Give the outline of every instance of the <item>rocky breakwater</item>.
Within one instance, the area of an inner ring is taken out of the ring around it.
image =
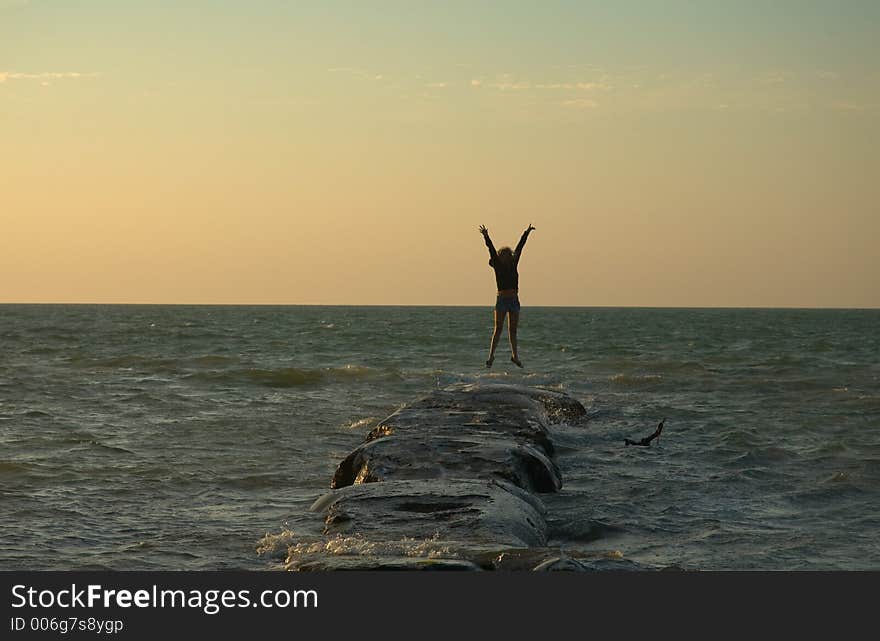
[[[364,441],[339,464],[331,483],[331,491],[317,500],[310,510],[323,516],[325,545],[293,547],[286,561],[287,569],[304,570],[401,568],[412,569],[507,569],[570,567],[570,560],[559,560],[559,554],[547,548],[546,508],[539,494],[560,490],[563,480],[554,459],[554,447],[548,427],[560,422],[572,424],[584,418],[585,410],[579,402],[563,393],[524,386],[472,384],[437,391],[397,411],[371,429]]]

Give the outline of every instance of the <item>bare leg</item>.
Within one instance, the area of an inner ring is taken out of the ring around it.
[[[501,335],[503,330],[506,313],[505,311],[500,312],[496,310],[494,312],[494,329],[492,337],[489,357],[486,363],[486,367],[491,367],[494,360],[494,355]]]
[[[508,332],[511,349],[511,361],[520,367],[523,367],[518,357],[517,338],[517,330],[518,326],[519,312],[514,312],[509,312],[510,319],[508,328]]]

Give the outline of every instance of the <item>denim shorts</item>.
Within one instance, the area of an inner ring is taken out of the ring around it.
[[[495,311],[500,312],[519,312],[521,307],[518,296],[509,297],[505,296],[498,296],[496,300]]]

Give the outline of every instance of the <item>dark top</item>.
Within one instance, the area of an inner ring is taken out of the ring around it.
[[[513,253],[513,260],[509,263],[498,260],[498,255],[487,233],[484,237],[484,239],[489,250],[490,256],[489,265],[494,268],[495,273],[497,289],[500,290],[518,289],[518,273],[517,268],[520,257],[529,233],[527,230],[523,234]]]

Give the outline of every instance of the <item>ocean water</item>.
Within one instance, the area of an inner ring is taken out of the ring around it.
[[[459,382],[490,381],[525,383],[569,392],[588,408],[587,423],[553,429],[564,488],[546,496],[554,547],[629,560],[647,568],[676,567],[701,570],[860,570],[880,567],[880,310],[798,310],[523,308],[519,342],[525,370],[510,366],[505,334],[493,370],[483,367],[492,323],[490,308],[0,305],[0,569],[262,569],[273,563],[256,552],[265,534],[287,536],[293,545],[320,530],[320,519],[306,509],[328,487],[335,467],[377,421],[430,390]],[[651,448],[623,447],[623,439],[644,437],[666,416],[662,441]]]

